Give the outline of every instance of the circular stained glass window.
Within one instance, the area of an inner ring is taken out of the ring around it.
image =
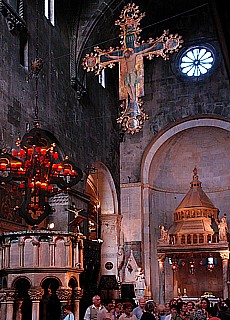
[[[195,46],[197,47],[192,47],[185,51],[181,56],[179,62],[179,67],[182,74],[188,77],[193,78],[197,78],[208,75],[213,66],[215,61],[215,57],[214,52],[211,48],[204,46]]]

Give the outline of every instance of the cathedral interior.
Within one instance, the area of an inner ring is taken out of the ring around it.
[[[71,304],[76,319],[81,320],[94,295],[99,293],[103,300],[125,301],[142,297],[164,304],[174,297],[194,300],[205,294],[211,299],[228,298],[230,279],[229,267],[230,179],[230,79],[230,14],[220,0],[162,0],[131,1],[121,0],[0,0],[0,64],[1,68],[0,87],[0,105],[2,112],[0,125],[0,320],[54,320],[62,318],[62,305]]]

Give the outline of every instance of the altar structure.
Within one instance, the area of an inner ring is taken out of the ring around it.
[[[197,174],[197,170],[195,167],[190,189],[184,198],[174,212],[174,223],[168,231],[168,236],[166,237],[167,230],[162,229],[161,236],[159,240],[157,249],[160,278],[160,291],[159,295],[161,301],[169,300],[170,297],[201,297],[204,291],[212,292],[214,297],[223,297],[225,300],[228,296],[228,278],[227,273],[229,257],[229,251],[227,237],[227,227],[225,215],[219,220],[219,210],[214,205],[203,190]]]

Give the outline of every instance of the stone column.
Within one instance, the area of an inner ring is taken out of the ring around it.
[[[158,254],[158,258],[159,272],[159,303],[161,304],[165,304],[165,272],[164,268],[165,254]]]
[[[28,293],[32,302],[32,320],[39,320],[39,306],[40,300],[41,300],[44,293],[44,290],[40,287],[36,288],[30,289],[29,288]]]
[[[80,268],[83,268],[83,257],[84,243],[82,238],[78,244],[78,246],[79,252],[78,250],[79,254],[79,264]]]
[[[1,320],[5,320],[8,319],[13,320],[13,306],[15,298],[15,294],[16,294],[15,290],[9,290],[5,289],[0,291],[0,302],[1,306],[0,311],[0,318]],[[9,311],[9,316],[8,314]]]
[[[15,300],[16,292],[15,290],[7,290],[6,293],[6,312],[5,319],[8,320],[13,320],[14,310],[14,308],[13,310]]]
[[[117,253],[118,247],[117,230],[117,223],[118,215],[114,214],[103,214],[100,216],[101,222],[101,237],[103,241],[101,248],[101,271],[102,275],[117,275]],[[110,264],[109,268],[105,267],[108,262]]]
[[[228,298],[228,278],[227,274],[228,268],[229,252],[230,251],[223,251],[225,252],[220,252],[220,256],[222,261],[223,280],[223,298],[226,299]]]
[[[11,267],[10,266],[10,244],[5,244],[5,248],[3,249],[5,249],[5,253],[4,266],[7,268]]]
[[[34,267],[38,267],[39,265],[39,248],[40,244],[38,240],[34,239],[33,240],[32,242],[33,246],[33,265]]]
[[[78,288],[73,291],[74,299],[74,309],[73,311],[75,319],[79,319],[79,307],[80,299],[82,298],[83,294],[83,290],[80,288]]]
[[[22,306],[23,300],[21,299],[19,300],[17,300],[17,305],[16,316],[16,320],[21,320],[22,318],[21,308]]]
[[[147,299],[152,299],[157,300],[153,287],[153,282],[158,288],[158,280],[157,282],[155,277],[154,279],[153,277],[155,273],[153,273],[153,268],[154,261],[151,260],[152,254],[150,236],[151,232],[150,229],[150,212],[152,209],[150,211],[150,191],[151,193],[150,186],[147,184],[142,186],[142,193],[143,213],[142,211],[143,219],[143,233],[142,237],[143,241],[143,259],[145,275],[146,286],[146,290],[145,294]],[[155,261],[156,265],[157,267],[157,261],[156,263]]]
[[[55,244],[53,241],[49,243],[49,252],[50,266],[54,266],[54,256]]]
[[[18,243],[19,247],[19,266],[22,267],[24,266],[24,243],[20,237],[19,245]]]
[[[66,267],[72,267],[71,263],[72,259],[72,257],[70,255],[72,254],[70,250],[70,244],[71,244],[69,240],[68,240],[64,243],[65,247],[65,255],[66,259],[65,264]]]
[[[70,303],[72,295],[72,289],[62,288],[58,288],[56,292],[57,296],[60,301],[61,305],[61,319],[62,319],[64,315],[63,314],[63,306]],[[75,310],[73,310],[74,312],[72,313],[75,313]],[[75,318],[78,319],[80,318]]]

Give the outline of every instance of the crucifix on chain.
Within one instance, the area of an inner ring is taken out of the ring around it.
[[[164,32],[159,38],[154,39],[150,38],[147,42],[139,42],[140,38],[141,29],[139,28],[140,20],[144,17],[145,13],[140,13],[139,7],[134,4],[129,4],[121,11],[120,19],[114,23],[120,26],[121,33],[120,36],[122,46],[115,49],[111,47],[107,50],[103,50],[96,46],[93,52],[85,56],[82,63],[83,67],[88,72],[93,70],[97,76],[106,66],[112,68],[117,61],[119,64],[119,99],[122,101],[121,106],[122,110],[121,115],[116,121],[121,124],[122,131],[133,134],[140,131],[143,127],[144,121],[148,119],[148,115],[143,110],[143,100],[140,98],[144,96],[144,72],[143,57],[146,56],[150,60],[155,56],[161,56],[164,60],[169,60],[169,54],[179,50],[183,41],[181,36],[170,34],[168,30]]]

